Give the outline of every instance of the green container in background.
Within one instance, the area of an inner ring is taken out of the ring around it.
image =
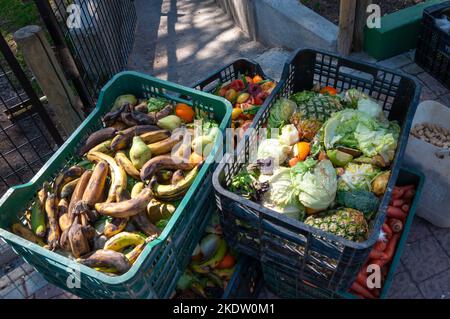
[[[34,200],[37,192],[42,186],[43,182],[51,180],[62,170],[79,161],[76,152],[91,133],[101,128],[101,117],[110,110],[116,98],[124,94],[133,94],[139,97],[163,97],[171,101],[191,104],[197,110],[205,111],[208,116],[218,122],[223,133],[230,124],[232,107],[225,99],[139,73],[126,71],[118,74],[102,89],[95,109],[80,126],[40,170],[29,183],[9,189],[0,200],[0,236],[21,256],[51,283],[71,293],[84,298],[168,298],[172,292],[190,260],[191,254],[203,234],[202,227],[205,228],[215,208],[211,177],[215,166],[214,158],[223,154],[222,140],[218,139],[193,184],[183,199],[159,238],[148,244],[131,269],[126,273],[120,276],[113,277],[77,263],[70,259],[32,243],[10,232],[8,227],[22,218],[23,213]]]
[[[381,28],[370,28],[366,27],[364,31],[364,51],[377,60],[383,60],[395,56],[412,49],[416,48],[418,42],[422,17],[424,9],[432,5],[445,1],[446,0],[429,0],[384,16],[382,11]]]

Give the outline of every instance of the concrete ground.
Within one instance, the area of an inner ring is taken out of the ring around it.
[[[135,47],[130,59],[129,68],[183,84],[191,85],[212,72],[239,57],[252,58],[261,64],[266,73],[275,79],[279,78],[285,60],[290,53],[278,48],[266,48],[245,36],[215,5],[213,0],[136,0],[138,19]],[[408,241],[390,291],[390,298],[450,298],[450,229],[440,229],[417,217],[411,228]],[[19,257],[14,255],[6,244],[0,242],[0,298],[76,298],[49,284]],[[413,62],[413,51],[378,63],[383,66],[402,71],[416,77],[423,86],[422,100],[436,100],[450,107],[450,92]],[[354,54],[355,58],[375,62],[364,54]]]

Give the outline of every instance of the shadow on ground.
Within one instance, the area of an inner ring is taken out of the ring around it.
[[[265,48],[242,33],[212,0],[153,0],[149,3],[145,0],[136,0],[135,4],[138,16],[134,48],[129,60],[129,69],[142,72],[185,85],[191,85],[228,63],[240,57],[254,57],[264,52]]]

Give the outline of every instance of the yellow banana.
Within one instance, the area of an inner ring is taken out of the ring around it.
[[[145,209],[149,202],[152,196],[150,189],[146,188],[135,198],[117,203],[99,203],[95,205],[96,210],[101,214],[108,216],[124,218],[131,217],[141,212]]]
[[[77,261],[89,267],[93,268],[97,268],[100,270],[106,269],[111,272],[113,268],[117,274],[122,274],[128,271],[131,267],[131,265],[127,258],[121,253],[115,251],[109,250],[98,250],[87,259],[78,259]]]
[[[17,235],[29,241],[39,245],[40,246],[44,246],[45,244],[43,240],[35,235],[32,231],[21,224],[20,223],[16,223],[11,226],[12,232]]]
[[[110,155],[112,152],[111,148],[112,140],[108,140],[106,141],[105,141],[92,148],[88,153],[99,152]]]
[[[135,198],[141,193],[145,186],[143,182],[137,182],[133,187],[131,193],[131,197],[132,199]]]
[[[78,178],[84,173],[85,169],[79,166],[72,166],[59,174],[56,178],[53,186],[53,192],[58,195],[65,184],[66,184]]]
[[[182,134],[176,137],[170,137],[164,140],[154,143],[146,145],[150,148],[153,157],[154,156],[166,154],[171,152],[174,146],[176,146],[183,138]]]
[[[129,158],[128,158],[124,152],[120,151],[115,155],[115,161],[125,170],[128,175],[138,180],[140,180],[140,174],[139,170],[136,169]]]
[[[70,198],[74,191],[80,179],[81,178],[78,178],[64,185],[61,190],[60,195],[61,198]]]
[[[163,201],[174,201],[182,198],[188,190],[194,181],[197,176],[201,166],[197,166],[186,175],[184,179],[182,179],[175,184],[168,185],[164,185],[157,183],[156,179],[152,179],[150,185],[154,195],[159,199]]]
[[[170,137],[171,135],[170,131],[166,130],[157,130],[159,131],[148,132],[141,135],[140,136],[145,143],[149,143],[150,144],[158,142],[166,139]]]
[[[110,238],[114,236],[123,231],[126,227],[128,223],[129,219],[127,218],[112,218],[112,220],[110,221],[106,221],[103,233],[107,238]]]
[[[87,158],[91,161],[95,162],[106,161],[110,167],[111,177],[111,185],[108,193],[108,197],[106,202],[109,203],[116,201],[116,196],[117,190],[121,187],[125,189],[127,185],[127,176],[125,170],[120,166],[116,162],[112,157],[106,154],[99,152],[88,152]]]
[[[57,248],[61,234],[61,232],[57,218],[58,214],[58,200],[55,194],[48,194],[45,204],[45,209],[47,216],[49,227],[49,231],[47,235],[47,242],[51,250],[53,250]]]
[[[138,234],[134,233],[124,232],[122,232],[118,234],[109,239],[105,244],[104,249],[107,250],[111,250],[119,252],[123,250],[125,248],[131,246],[135,246],[140,245],[145,243],[145,238]]]
[[[108,164],[104,161],[99,161],[96,165],[93,171],[92,175],[84,192],[82,199],[83,201],[92,207],[96,203],[102,201],[104,195],[104,191],[109,170]]]

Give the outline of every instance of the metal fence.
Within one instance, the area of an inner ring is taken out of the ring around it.
[[[52,38],[56,44],[65,42],[80,74],[84,94],[75,81],[74,86],[81,98],[87,97],[91,105],[95,101],[102,86],[115,74],[125,69],[134,41],[134,31],[137,18],[133,0],[52,0],[46,13],[46,18],[41,14],[44,21],[48,23],[48,12],[55,21],[56,28],[62,35],[59,40]],[[31,73],[21,67],[4,38],[0,36],[0,196],[11,186],[28,182],[63,141],[61,137],[46,111],[41,100],[42,95],[37,84],[31,81]],[[49,0],[35,0],[36,6]],[[74,18],[73,25],[67,22]]]
[[[133,0],[54,0],[52,6],[67,44],[91,96],[95,99],[104,83],[108,81],[113,75],[125,69],[134,41],[134,33],[137,17]]]
[[[11,186],[27,182],[48,159],[63,141],[49,117],[30,80],[16,59],[7,42],[0,34],[0,196]]]

